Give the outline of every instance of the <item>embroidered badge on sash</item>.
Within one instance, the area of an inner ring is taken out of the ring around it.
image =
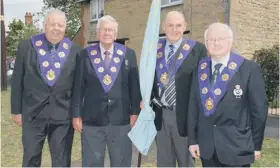
[[[116,57],[113,59],[115,63],[119,63],[120,61],[121,60],[117,57]]]
[[[103,71],[104,73],[104,68],[103,67],[99,67],[98,70],[98,72],[102,73]]]
[[[69,47],[70,46],[66,43],[63,43],[63,47],[64,49],[68,49]]]
[[[65,53],[63,52],[59,52],[58,55],[59,57],[64,58],[65,57]]]
[[[214,91],[215,95],[221,95],[221,89],[220,88],[216,88]]]
[[[52,81],[55,77],[55,72],[52,70],[50,70],[48,71],[46,76],[48,80]]]
[[[101,62],[100,58],[95,58],[94,61],[95,64],[99,64]]]
[[[54,64],[55,68],[61,68],[61,64],[58,62],[57,62]]]
[[[205,69],[207,65],[207,63],[205,62],[203,63],[202,63],[200,67],[201,69]]]
[[[205,106],[207,110],[211,110],[214,106],[214,104],[213,99],[209,97],[206,101]]]
[[[236,69],[237,65],[235,62],[231,62],[229,65],[229,68],[233,70]]]
[[[119,55],[123,55],[123,51],[121,50],[117,50],[117,54]]]
[[[110,85],[112,81],[111,75],[110,77],[108,74],[106,74],[103,79],[104,84],[106,85]]]
[[[204,81],[205,80],[207,79],[207,74],[205,73],[201,75],[200,79]]]
[[[162,57],[163,54],[161,53],[163,52],[159,52],[157,55],[157,57],[158,59]]]
[[[96,50],[92,50],[91,52],[91,56],[92,54],[93,56],[97,54],[97,51]]]
[[[39,52],[40,55],[44,56],[46,53],[46,51],[42,49],[40,49]]]
[[[117,71],[116,67],[111,67],[110,71],[111,69],[111,72],[116,72]]]
[[[165,83],[167,79],[168,76],[166,72],[164,72],[161,76],[160,81],[163,83]]]
[[[202,90],[202,93],[205,94],[209,91],[208,90],[205,86]]]
[[[40,46],[44,43],[40,40],[39,40],[35,42],[35,45],[39,47]]]
[[[158,42],[157,49],[159,49],[163,46],[161,45],[163,44],[159,43]]]
[[[229,75],[227,74],[223,74],[222,76],[222,80],[225,81],[227,81],[229,79]]]
[[[49,66],[49,62],[48,61],[44,61],[42,64],[43,67],[48,67]]]

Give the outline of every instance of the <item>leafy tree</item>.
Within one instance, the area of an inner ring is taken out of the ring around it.
[[[51,8],[54,8],[59,9],[64,12],[65,12],[67,19],[66,37],[72,38],[74,37],[80,26],[80,17],[81,9],[79,5],[79,4],[75,3],[78,1],[76,0],[43,0],[44,4],[43,12]]]
[[[38,28],[33,25],[26,25],[20,20],[13,19],[13,21],[8,25],[9,29],[9,31],[7,31],[6,42],[6,55],[9,56],[15,56],[19,42],[20,41],[25,39],[29,39],[32,36],[36,34],[40,33],[40,31]]]

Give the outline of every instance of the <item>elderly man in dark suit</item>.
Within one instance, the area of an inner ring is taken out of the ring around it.
[[[106,15],[99,19],[97,25],[97,38],[100,42],[84,49],[78,58],[76,67],[74,93],[72,101],[72,105],[73,125],[76,130],[82,132],[82,166],[89,167],[104,167],[104,160],[106,145],[110,156],[111,167],[130,167],[132,155],[132,144],[127,134],[135,122],[140,111],[140,103],[141,99],[139,77],[135,51],[123,45],[114,42],[117,36],[118,24],[113,17]]]
[[[52,10],[47,13],[44,22],[44,27],[45,33],[33,36],[30,40],[21,41],[18,48],[11,86],[11,106],[12,118],[20,127],[22,124],[22,141],[24,149],[23,158],[23,167],[37,167],[41,165],[42,148],[47,135],[52,161],[52,166],[69,167],[71,162],[71,152],[74,130],[71,123],[70,108],[70,101],[72,93],[74,71],[77,53],[80,52],[80,48],[72,43],[69,39],[64,37],[66,26],[66,14],[58,10]]]
[[[152,96],[152,103],[156,116],[155,121],[155,125],[158,131],[156,138],[157,150],[157,167],[176,167],[176,160],[179,167],[191,167],[195,166],[194,160],[187,149],[187,122],[188,104],[193,73],[197,66],[199,59],[207,55],[205,46],[200,43],[183,37],[183,34],[186,29],[187,24],[182,13],[176,11],[172,11],[167,14],[162,26],[167,37],[159,40],[158,46],[156,72]]]
[[[264,82],[259,65],[252,61],[250,61],[235,53],[230,52],[233,40],[233,34],[231,29],[227,25],[220,23],[214,23],[209,26],[205,33],[205,41],[210,57],[201,59],[193,79],[192,90],[190,100],[188,123],[189,143],[189,149],[193,157],[201,159],[204,167],[223,167],[240,166],[247,167],[256,160],[260,160],[260,155],[264,134],[265,122],[267,117],[268,105]]]

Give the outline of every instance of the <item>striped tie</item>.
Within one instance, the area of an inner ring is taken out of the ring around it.
[[[175,81],[175,76],[173,76],[173,77],[169,83],[168,82],[167,88],[165,92],[165,101],[171,106],[175,105],[176,101],[176,96]]]
[[[53,44],[50,52],[50,56],[52,59],[55,55],[56,53],[56,46],[54,45]]]
[[[175,84],[175,80],[173,76],[172,78],[167,85],[167,87],[165,93],[165,101],[171,106],[175,105],[176,101],[176,95]],[[168,61],[169,69],[172,62],[171,59],[172,61],[171,57],[174,53],[174,47],[173,45],[169,45],[170,49],[168,56]]]

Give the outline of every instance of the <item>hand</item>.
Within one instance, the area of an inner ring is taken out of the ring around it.
[[[254,151],[255,160],[260,160],[261,156],[261,152],[259,151]]]
[[[131,115],[130,117],[130,121],[131,129],[135,124],[137,120],[138,116],[139,115]]]
[[[144,104],[143,99],[140,103],[140,107],[142,111],[144,108]]]
[[[12,114],[12,119],[17,125],[21,127],[22,125],[22,115],[20,114]]]
[[[199,145],[197,144],[195,145],[190,145],[189,148],[190,154],[191,152],[192,157],[196,158],[200,158],[200,152]]]
[[[75,130],[79,132],[82,132],[82,118],[80,117],[76,118],[73,118],[72,120],[72,124]]]

